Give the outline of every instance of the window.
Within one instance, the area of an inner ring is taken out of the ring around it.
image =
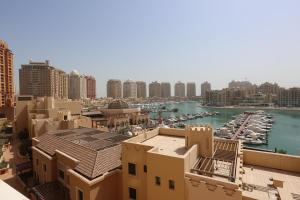
[[[156,186],[157,185],[161,185],[161,181],[160,177],[156,176],[155,179]]]
[[[62,180],[64,180],[64,171],[60,169],[59,170],[59,178]]]
[[[169,180],[169,189],[174,190],[175,188],[175,181],[171,180]]]
[[[136,189],[129,187],[129,199],[132,200],[136,200]]]
[[[43,167],[45,173],[46,171],[46,165],[44,163]]]
[[[38,158],[37,160],[36,158],[36,164],[38,167],[39,162]]]
[[[81,189],[77,188],[77,200],[84,200],[84,198],[83,191]]]
[[[136,168],[135,164],[131,163],[128,163],[128,173],[132,175],[136,175]]]
[[[66,122],[67,118],[67,115],[64,115],[64,119]]]
[[[144,172],[147,173],[147,165],[144,165]]]

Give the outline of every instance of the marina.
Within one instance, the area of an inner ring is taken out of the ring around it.
[[[216,129],[215,135],[222,138],[235,139],[240,139],[246,144],[256,145],[267,144],[268,142],[268,133],[271,131],[274,121],[272,116],[267,114],[263,111],[256,111],[254,112],[245,112],[235,117],[235,119],[225,124],[224,127]]]
[[[258,141],[256,144],[252,144],[245,142],[245,145],[250,148],[259,148],[274,151],[275,148],[280,149],[286,150],[289,154],[298,155],[300,154],[300,112],[298,111],[281,110],[275,109],[273,110],[267,109],[263,111],[268,115],[272,116],[273,123],[271,128],[267,133],[266,141],[262,140],[262,142]],[[238,115],[242,114],[246,111],[250,111],[254,112],[258,109],[252,108],[253,109],[245,108],[216,108],[202,107],[199,103],[195,102],[169,102],[165,103],[157,103],[149,104],[149,107],[157,107],[166,106],[167,109],[177,108],[179,112],[170,112],[168,113],[162,112],[161,115],[164,119],[172,118],[176,118],[176,116],[200,113],[205,112],[210,113],[217,112],[220,114],[203,117],[187,120],[178,124],[182,127],[184,127],[184,124],[211,124],[215,130],[223,128],[225,124],[235,119]],[[151,119],[158,119],[158,113],[150,113]],[[250,120],[254,122],[254,119]]]

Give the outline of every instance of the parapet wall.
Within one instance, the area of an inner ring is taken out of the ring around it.
[[[186,130],[185,129],[169,128],[159,128],[159,134],[161,135],[174,136],[181,137],[185,137]]]
[[[223,181],[221,181],[208,177],[200,175],[198,175],[186,172],[185,175],[185,184],[186,188],[185,197],[186,200],[192,200],[199,199],[200,196],[201,198],[202,199],[220,200],[218,199],[226,200],[242,200],[242,193],[239,189],[239,187],[237,184]]]
[[[283,154],[276,153],[264,152],[252,150],[245,150],[244,148],[243,153],[243,158],[244,164],[253,165],[264,167],[266,167],[276,169],[293,172],[300,173],[300,156],[295,156]]]

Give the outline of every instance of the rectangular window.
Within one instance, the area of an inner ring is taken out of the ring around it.
[[[129,199],[132,200],[136,200],[136,189],[129,187]]]
[[[175,181],[171,180],[169,180],[169,189],[174,190],[175,188]]]
[[[45,173],[46,171],[46,165],[44,163],[43,167]]]
[[[144,165],[144,172],[147,173],[147,165]]]
[[[64,181],[64,171],[60,169],[59,170],[59,178]]]
[[[156,176],[155,179],[155,184],[157,185],[161,185],[161,181],[160,177]]]
[[[136,165],[132,163],[128,163],[128,173],[132,175],[136,175]]]
[[[79,189],[77,189],[77,200],[84,200],[84,198],[83,191]]]

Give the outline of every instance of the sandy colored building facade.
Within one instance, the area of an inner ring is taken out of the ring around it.
[[[92,127],[92,123],[91,119],[87,117],[81,116],[81,102],[68,100],[55,99],[52,97],[43,97],[35,98],[31,96],[18,96],[16,104],[16,119],[14,124],[15,130],[17,133],[22,130],[27,129],[31,138],[36,137],[41,135],[48,131],[55,130],[68,129],[82,127]]]
[[[122,85],[121,80],[115,79],[111,79],[107,81],[107,97],[110,97],[115,99],[117,98],[121,98],[122,96]]]
[[[122,199],[122,189],[121,185],[122,181],[121,170],[121,147],[120,142],[129,138],[126,136],[109,133],[105,133],[95,129],[81,128],[79,129],[73,129],[48,132],[38,137],[33,139],[33,170],[34,178],[38,184],[33,188],[32,199],[38,200],[43,199],[60,199],[83,200],[118,200]]]
[[[151,82],[149,85],[149,97],[161,97],[161,84],[159,82],[155,81],[156,82]]]
[[[193,82],[189,82],[186,84],[187,92],[187,97],[191,98],[196,96],[196,84]]]
[[[136,82],[137,86],[137,98],[146,98],[147,96],[147,87],[146,82],[142,81],[138,81]]]
[[[30,95],[39,97],[50,96],[61,99],[68,98],[68,76],[65,72],[54,67],[49,64],[51,63],[47,60],[44,62],[37,62],[29,61],[29,64],[20,65],[22,66],[19,70],[19,75],[20,95]]]
[[[171,84],[167,82],[162,82],[161,85],[161,97],[166,98],[172,97],[171,96]]]
[[[159,128],[127,140],[122,143],[122,162],[123,192],[123,200],[130,199],[157,200],[171,199],[174,200],[194,200],[205,199],[218,200],[222,199],[227,200],[281,199],[294,199],[299,196],[300,189],[298,186],[300,183],[300,157],[267,152],[243,149],[241,142],[237,140],[228,140],[213,137],[212,128],[208,126],[190,126],[185,129],[181,129]]]
[[[185,88],[185,84],[179,81],[175,83],[174,90],[174,96],[177,97],[185,97],[186,95]]]
[[[201,86],[201,95],[204,99],[206,95],[206,92],[211,91],[211,84],[210,83],[206,81],[207,82],[202,83]]]
[[[131,80],[126,80],[128,81],[123,82],[123,98],[137,98],[137,86],[136,82],[135,82]]]

